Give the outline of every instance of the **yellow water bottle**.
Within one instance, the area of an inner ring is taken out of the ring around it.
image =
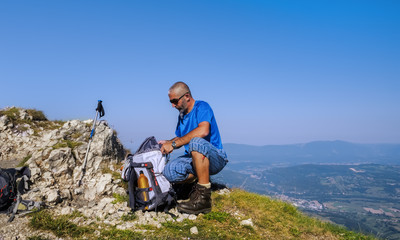
[[[149,188],[149,183],[147,178],[144,174],[143,171],[140,171],[140,174],[138,180],[138,188],[140,189],[144,189]],[[143,199],[142,200],[146,202],[149,200],[149,195],[148,191],[143,191],[142,196]],[[148,209],[147,205],[145,208],[146,209]]]

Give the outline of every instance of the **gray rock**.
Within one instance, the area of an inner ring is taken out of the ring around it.
[[[67,200],[72,200],[72,195],[69,189],[63,189],[62,191],[61,189],[60,196],[61,198]]]
[[[112,175],[110,174],[103,174],[100,178],[96,186],[96,190],[97,194],[102,194],[106,191],[110,189],[111,189],[112,185],[111,187],[112,179]]]
[[[252,220],[253,219],[249,219],[245,220],[242,220],[240,223],[240,225],[246,226],[250,226],[253,227],[254,226]]]
[[[67,215],[72,213],[73,212],[73,208],[69,207],[65,207],[61,209],[60,214],[63,215]]]
[[[50,203],[57,203],[61,200],[60,198],[59,191],[56,189],[52,189],[47,192],[47,202]]]
[[[195,226],[191,228],[190,229],[190,234],[197,235],[198,234],[198,230],[196,226]]]

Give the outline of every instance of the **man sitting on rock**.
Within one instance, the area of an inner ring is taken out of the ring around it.
[[[186,154],[175,159],[167,163],[163,172],[166,178],[173,184],[188,184],[198,180],[194,187],[188,200],[178,204],[178,210],[185,213],[193,214],[206,213],[211,211],[211,190],[210,175],[214,175],[221,171],[228,162],[226,153],[223,149],[217,124],[212,110],[208,103],[193,99],[189,87],[183,82],[177,82],[170,87],[168,94],[172,107],[176,108],[179,112],[178,122],[175,133],[176,137],[168,141],[165,140],[158,143],[162,144],[161,150],[165,155],[184,145]]]

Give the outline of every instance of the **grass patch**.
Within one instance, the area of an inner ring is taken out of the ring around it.
[[[72,149],[73,149],[83,144],[82,142],[77,142],[69,140],[63,140],[55,145],[51,148],[56,149],[68,147]]]
[[[41,111],[34,109],[27,109],[26,111],[29,116],[31,116],[31,119],[20,119],[20,111],[21,109],[14,107],[3,110],[0,110],[0,116],[7,116],[12,122],[17,124],[24,123],[29,123],[33,121],[48,121],[48,120],[44,113]]]
[[[112,163],[112,168],[115,169],[114,171],[110,169],[108,165],[102,164],[104,165],[101,165],[102,174],[111,174],[114,181],[118,180],[122,180],[117,185],[125,189],[128,189],[128,182],[126,182],[121,178],[121,174],[116,170],[120,169],[121,165],[121,163]]]
[[[112,201],[112,204],[120,203],[124,202],[128,202],[129,200],[129,196],[127,195],[122,195],[115,193],[113,193],[113,197],[116,199]]]
[[[29,225],[35,229],[48,230],[54,233],[58,237],[64,237],[68,236],[74,238],[81,238],[94,232],[94,229],[84,226],[79,226],[69,221],[71,217],[69,215],[53,217],[48,210],[45,210],[33,213]]]
[[[96,239],[114,239],[123,240],[146,239],[150,239],[152,238],[148,238],[146,234],[144,234],[136,232],[129,230],[121,230],[114,228],[110,228],[112,229],[106,229],[101,231],[101,233],[99,237],[96,237]]]
[[[211,213],[198,215],[196,220],[185,219],[181,222],[161,222],[161,228],[149,225],[136,225],[135,229],[122,230],[106,225],[93,224],[86,226],[78,226],[70,222],[70,220],[81,216],[79,212],[63,216],[55,217],[45,210],[33,214],[30,225],[35,228],[53,232],[58,237],[77,239],[187,239],[292,239],[348,239],[371,240],[376,238],[349,231],[342,227],[320,221],[314,218],[307,217],[291,205],[280,201],[273,200],[268,197],[246,192],[241,190],[233,190],[230,194],[220,195],[214,192],[212,196],[213,200],[213,209]],[[127,213],[121,217],[121,221],[134,221],[138,217],[132,213]],[[240,221],[251,218],[255,226],[240,226]],[[190,229],[196,225],[199,235],[190,235]],[[124,196],[114,195],[117,201],[125,201]]]
[[[223,229],[224,225],[228,223],[234,226],[235,224],[229,216],[220,214],[220,212],[231,212],[231,215],[235,215],[235,213],[240,213],[242,220],[251,218],[254,224],[254,230],[250,227],[247,229],[243,226],[237,230],[239,234],[243,234],[244,238],[249,239],[265,238],[266,239],[309,239],[317,236],[321,239],[375,239],[372,237],[349,231],[339,226],[323,222],[305,215],[298,211],[293,205],[280,201],[272,199],[268,197],[255,194],[236,189],[228,195],[220,195],[213,193],[214,204],[213,215],[206,214],[203,218],[208,219],[216,218],[220,220],[216,225],[221,225],[219,229]],[[249,234],[253,232],[253,235],[247,235],[243,233]],[[256,237],[251,237],[255,234],[259,235]],[[225,233],[228,237],[231,233]],[[252,231],[257,230],[257,233]]]
[[[33,109],[25,109],[26,113],[32,118],[22,119],[20,117],[20,111],[24,111],[23,109],[12,107],[4,110],[0,110],[0,116],[6,116],[14,125],[18,126],[19,131],[25,131],[29,129],[25,126],[19,126],[21,125],[28,124],[32,128],[34,132],[33,136],[39,136],[39,133],[43,130],[52,130],[60,128],[65,122],[63,121],[49,121],[43,112],[39,110]]]
[[[18,167],[20,167],[29,166],[25,163],[33,156],[31,154],[27,155],[17,166]]]
[[[225,212],[215,212],[213,211],[209,213],[204,215],[204,219],[211,220],[215,220],[219,222],[223,222],[227,220],[230,216],[231,215]]]
[[[64,215],[67,217],[73,219],[79,217],[84,217],[82,218],[87,219],[87,217],[80,212],[76,210],[75,210],[70,214]]]
[[[13,108],[9,108],[4,110],[0,110],[0,116],[7,116],[9,120],[12,120],[10,121],[15,122],[19,117],[19,109],[15,107],[11,107]]]
[[[35,122],[34,126],[34,130],[36,129],[37,131],[44,130],[52,130],[61,128],[65,122],[53,121],[38,121],[40,122]]]
[[[73,139],[77,139],[83,135],[81,132],[77,132],[72,134],[71,135],[72,140]]]
[[[70,221],[71,220],[81,215],[82,214],[74,212],[72,214],[60,216],[54,216],[47,210],[44,210],[30,214],[33,217],[30,219],[29,226],[35,229],[47,231],[50,231],[58,237],[64,238],[81,239],[127,239],[143,239],[147,237],[139,233],[129,230],[119,230],[114,227],[110,227],[102,226],[99,229],[99,225],[79,226],[75,224]],[[28,239],[36,240],[46,239],[38,236],[34,236]]]
[[[121,218],[121,220],[126,221],[133,221],[137,219],[137,217],[134,213],[130,212],[128,214],[124,214]]]

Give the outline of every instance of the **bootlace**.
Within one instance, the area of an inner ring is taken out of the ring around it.
[[[191,200],[195,200],[201,195],[199,190],[198,189],[196,185],[197,185],[197,184],[193,186],[192,190],[189,195]]]

